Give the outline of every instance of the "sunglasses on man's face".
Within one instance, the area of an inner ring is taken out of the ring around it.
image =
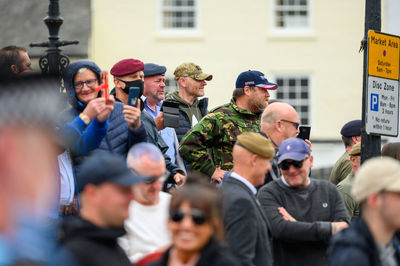
[[[165,181],[168,177],[170,173],[169,171],[165,171],[165,173],[159,176],[146,176],[146,178],[143,182],[146,184],[152,184],[156,182],[157,181],[161,181],[159,182],[164,183]],[[133,174],[141,175],[135,169],[131,168],[129,168]]]
[[[292,160],[293,161],[288,161],[286,160],[280,163],[279,166],[282,170],[288,170],[292,164],[295,168],[299,168],[298,169],[302,167],[303,166],[303,162],[308,159],[308,157],[300,161]]]
[[[195,225],[202,225],[207,221],[207,217],[205,216],[204,212],[198,209],[191,209],[191,211],[187,212],[185,212],[180,209],[174,209],[170,211],[170,218],[172,221],[177,223],[182,221],[185,216],[191,216],[192,220],[193,221]]]

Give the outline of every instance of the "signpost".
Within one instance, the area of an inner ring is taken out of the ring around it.
[[[369,29],[368,34],[368,70],[367,103],[365,126],[367,134],[383,135],[388,136],[397,136],[399,129],[399,73],[400,51],[400,37],[383,33],[379,33]]]

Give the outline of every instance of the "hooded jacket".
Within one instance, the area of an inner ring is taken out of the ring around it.
[[[133,266],[126,254],[117,242],[118,237],[123,236],[126,232],[123,227],[119,228],[101,228],[80,217],[70,216],[72,217],[65,218],[60,228],[59,237],[59,243],[66,249],[72,253],[79,265],[89,266],[114,265],[125,265]]]
[[[87,60],[82,60],[70,64],[66,69],[64,75],[64,83],[66,90],[67,98],[71,106],[60,114],[58,121],[61,135],[66,141],[71,150],[71,154],[76,174],[76,166],[81,164],[82,160],[92,151],[96,149],[107,150],[125,157],[131,146],[137,143],[147,141],[147,135],[143,123],[138,130],[131,130],[125,120],[122,113],[124,104],[117,102],[114,103],[114,109],[105,122],[100,122],[95,119],[87,126],[79,117],[79,114],[85,109],[86,105],[82,103],[77,99],[73,82],[75,75],[80,68],[87,68],[93,71],[100,78],[101,69],[94,63]],[[101,97],[101,92],[98,96]]]
[[[192,120],[193,114],[199,122],[208,112],[207,107],[208,109],[208,98],[196,99],[192,106],[181,98],[178,91],[174,91],[166,96],[166,100],[171,100],[175,101],[179,103],[179,127],[174,129],[176,133],[179,143],[182,138],[192,127]]]

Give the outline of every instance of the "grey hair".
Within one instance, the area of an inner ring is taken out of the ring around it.
[[[143,156],[147,156],[150,160],[157,162],[164,161],[164,157],[162,153],[158,147],[153,144],[144,142],[141,142],[131,147],[128,153],[127,158],[127,163],[128,165],[131,160],[141,160],[139,159]]]

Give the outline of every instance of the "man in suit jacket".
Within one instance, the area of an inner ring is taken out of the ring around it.
[[[227,241],[232,251],[240,260],[243,265],[263,265],[267,266],[272,265],[272,256],[269,239],[268,223],[255,196],[257,191],[255,187],[263,184],[265,173],[271,169],[270,161],[274,154],[274,149],[270,141],[259,133],[244,133],[239,135],[233,149],[233,159],[234,163],[233,170],[224,181],[222,185],[222,189],[224,197],[223,204],[223,215],[224,223],[227,234]]]

